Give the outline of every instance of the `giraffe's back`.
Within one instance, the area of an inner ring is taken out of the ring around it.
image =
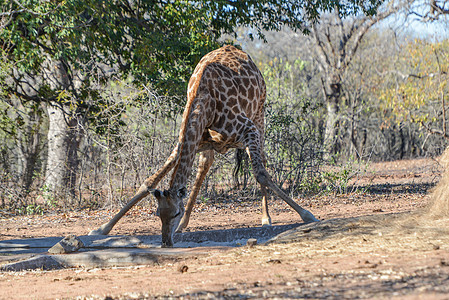
[[[214,149],[220,152],[225,152],[228,148],[237,147],[240,142],[239,133],[245,126],[245,118],[250,119],[263,134],[264,118],[264,107],[266,88],[262,75],[250,57],[244,52],[232,46],[224,46],[205,55],[198,64],[189,82],[188,97],[188,106],[193,101],[198,101],[199,95],[204,94],[210,95],[212,104],[208,113],[208,131],[205,135],[206,139],[212,140],[217,144],[222,144],[221,151],[219,145],[214,145]]]
[[[234,110],[236,114],[243,110],[250,119],[259,114],[264,105],[265,97],[265,83],[261,74],[257,67],[249,56],[244,52],[234,47],[228,45],[213,51],[203,57],[197,66],[189,82],[188,101],[190,101],[196,97],[197,93],[203,89],[207,89],[216,102],[216,113],[223,112],[224,108]]]

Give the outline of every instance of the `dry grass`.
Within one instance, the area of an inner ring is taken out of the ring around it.
[[[449,218],[449,146],[440,158],[440,164],[444,167],[445,171],[439,183],[433,190],[431,195],[431,199],[427,208],[423,213],[422,217],[434,220],[437,219],[445,219]]]

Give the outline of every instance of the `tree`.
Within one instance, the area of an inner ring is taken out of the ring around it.
[[[396,81],[387,82],[386,79],[392,80],[391,74],[403,69],[404,65],[408,64],[409,53],[400,52],[407,38],[404,34],[399,34],[389,27],[381,26],[367,31],[360,43],[351,61],[341,79],[341,100],[339,104],[338,123],[338,135],[336,139],[339,149],[339,158],[343,159],[358,158],[383,159],[396,159],[407,156],[422,155],[423,151],[432,150],[427,147],[423,148],[419,147],[422,142],[418,132],[414,131],[415,125],[406,123],[400,125],[393,122],[390,127],[388,122],[391,117],[391,111],[379,106],[379,96],[383,88]],[[245,48],[249,50],[253,57],[263,65],[268,61],[278,58],[289,61],[295,61],[298,57],[306,62],[302,76],[294,79],[304,86],[304,97],[320,107],[314,121],[308,116],[308,122],[315,125],[323,138],[326,118],[326,107],[322,91],[322,75],[319,71],[315,48],[315,41],[311,38],[286,29],[280,32],[265,33],[269,44],[263,44],[258,41],[252,42],[242,38]],[[276,90],[277,79],[274,84],[268,91]],[[289,77],[294,75],[287,73],[283,76]],[[279,102],[277,93],[274,102]]]
[[[320,24],[312,24],[311,37],[314,41],[315,57],[321,72],[321,80],[322,92],[327,111],[327,117],[324,136],[324,142],[328,154],[332,155],[337,153],[339,149],[337,138],[339,127],[339,111],[342,104],[342,84],[347,72],[364,37],[368,30],[380,21],[390,16],[399,10],[402,5],[397,5],[391,1],[374,16],[360,16],[345,20],[342,18],[338,7],[329,15],[322,19]]]
[[[148,1],[142,8],[139,3],[91,1],[46,1],[8,1],[2,4],[3,29],[0,33],[0,42],[3,56],[12,66],[2,87],[5,92],[5,98],[16,98],[25,103],[31,101],[45,105],[49,123],[47,139],[48,151],[46,167],[46,185],[53,192],[68,192],[73,195],[75,186],[78,163],[77,152],[82,136],[82,125],[89,120],[89,115],[101,108],[101,97],[98,91],[98,85],[104,82],[114,73],[124,78],[131,75],[136,83],[141,82],[153,84],[162,93],[179,94],[183,89],[194,64],[204,53],[216,47],[215,36],[210,34],[206,24],[193,13],[194,7],[188,5],[178,6],[171,4],[163,6]]]
[[[410,6],[407,12],[408,17],[416,17],[420,20],[426,22],[432,22],[441,20],[449,15],[449,1],[445,0],[430,0],[428,1],[410,1]]]

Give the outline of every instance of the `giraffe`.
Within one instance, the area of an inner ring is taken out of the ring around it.
[[[266,86],[262,75],[248,54],[233,46],[227,45],[206,54],[197,65],[189,81],[187,95],[187,102],[182,119],[178,142],[165,164],[153,175],[145,180],[134,197],[108,222],[89,234],[108,234],[113,227],[127,211],[143,198],[152,192],[158,203],[158,210],[162,225],[162,247],[172,247],[174,231],[182,231],[188,224],[193,207],[203,181],[214,160],[214,152],[225,153],[232,148],[246,149],[251,161],[254,175],[260,186],[262,194],[262,225],[271,225],[271,218],[268,211],[268,188],[287,203],[300,215],[304,222],[318,222],[312,213],[298,205],[274,183],[265,168],[266,161],[263,149],[264,127],[264,104],[266,96]],[[196,153],[200,153],[197,176],[185,208],[183,202],[187,194],[186,187]],[[155,189],[163,177],[174,168],[168,190],[162,191]]]

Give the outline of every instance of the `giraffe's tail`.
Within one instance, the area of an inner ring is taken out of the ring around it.
[[[243,188],[246,188],[248,176],[248,160],[249,158],[245,150],[237,148],[235,151],[235,165],[233,169],[233,177],[234,183],[238,190],[239,188],[240,190],[240,185],[239,174],[242,173],[244,177]]]

